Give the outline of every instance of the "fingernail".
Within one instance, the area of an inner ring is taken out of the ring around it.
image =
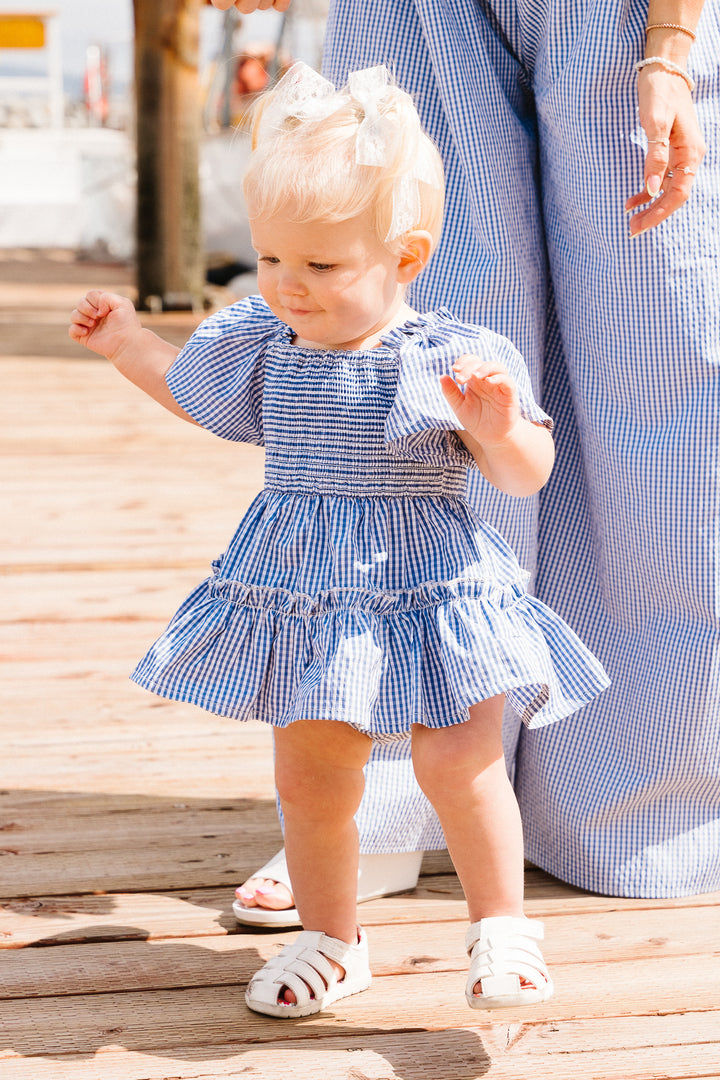
[[[655,197],[659,192],[661,187],[662,178],[658,176],[652,176],[647,178],[646,187],[648,194],[651,198]]]

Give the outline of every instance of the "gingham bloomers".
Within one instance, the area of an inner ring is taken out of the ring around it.
[[[524,362],[509,341],[488,330],[460,324],[445,310],[423,315],[388,333],[377,349],[327,352],[294,346],[290,328],[278,321],[260,297],[249,297],[210,317],[197,329],[172,366],[166,379],[175,399],[203,426],[226,439],[265,445],[265,483],[209,577],[193,591],[133,673],[133,680],[155,693],[242,720],[259,719],[280,727],[302,718],[342,720],[382,743],[407,733],[413,721],[437,728],[465,721],[471,704],[502,692],[527,726],[541,726],[574,712],[608,685],[604,669],[560,618],[524,590],[527,576],[500,535],[479,517],[464,498],[468,467],[475,463],[455,433],[459,423],[442,395],[438,377],[466,352],[499,359],[518,381],[523,414],[534,422],[551,424],[534,400]]]

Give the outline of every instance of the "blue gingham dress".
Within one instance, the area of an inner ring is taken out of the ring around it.
[[[413,289],[413,305],[422,309],[446,304],[459,319],[491,327],[514,342],[528,364],[536,395],[555,420],[557,459],[553,475],[538,499],[504,501],[474,472],[468,496],[535,574],[533,590],[569,622],[604,663],[612,687],[568,721],[532,732],[506,718],[507,756],[515,777],[529,859],[558,876],[593,891],[626,896],[676,896],[720,889],[720,472],[720,0],[706,0],[688,62],[699,120],[708,149],[687,204],[657,229],[630,241],[623,202],[642,187],[646,140],[638,119],[635,64],[645,53],[646,0],[331,0],[324,68],[338,85],[350,70],[386,62],[417,103],[423,122],[441,150],[448,178],[445,226],[438,250]],[[358,820],[363,851],[397,851],[442,846],[440,827],[413,780],[407,743],[375,751]]]
[[[421,316],[386,335],[380,348],[351,351],[328,351],[294,346],[290,328],[278,321],[260,297],[250,297],[207,319],[180,353],[166,379],[175,399],[202,425],[224,438],[265,445],[265,483],[210,576],[192,593],[132,676],[148,690],[241,720],[257,719],[282,727],[302,718],[340,720],[382,742],[405,737],[412,722],[438,728],[465,721],[472,703],[503,693],[524,724],[538,727],[572,713],[608,684],[604,671],[567,626],[524,589],[526,577],[505,541],[470,508],[463,495],[471,456],[453,431],[459,424],[440,391],[439,376],[465,351],[501,360],[519,382],[522,412],[537,423],[550,423],[534,401],[521,357],[508,341],[489,331],[459,324],[445,311]]]

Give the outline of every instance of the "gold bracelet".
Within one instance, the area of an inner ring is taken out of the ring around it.
[[[689,36],[694,42],[696,35],[694,31],[686,27],[679,24],[665,23],[658,23],[647,26],[645,30],[646,36],[650,31],[658,29],[666,29],[679,31]]]

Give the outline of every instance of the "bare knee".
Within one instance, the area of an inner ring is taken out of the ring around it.
[[[343,724],[333,721],[300,720],[285,728],[275,730],[275,782],[282,806],[301,806],[306,817],[325,817],[336,810],[344,817],[350,808],[353,815],[361,800],[364,787],[363,768],[368,758],[371,746],[371,739]]]
[[[461,740],[446,737],[447,729],[441,731],[418,727],[419,731],[413,731],[412,752],[414,771],[420,788],[432,804],[436,805],[439,799],[447,795],[449,788],[457,788],[458,784],[464,788],[465,784],[460,775],[466,770],[460,747]]]
[[[434,806],[454,799],[463,800],[470,786],[482,784],[485,777],[489,779],[499,771],[505,772],[502,742],[502,718],[503,698],[500,696],[472,707],[468,721],[445,728],[430,728],[417,724],[413,725],[412,738],[413,765],[418,783],[426,796]]]

